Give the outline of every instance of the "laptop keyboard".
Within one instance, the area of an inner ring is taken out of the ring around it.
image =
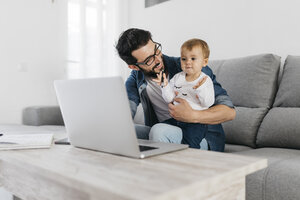
[[[139,148],[141,152],[144,151],[156,149],[159,149],[157,147],[153,147],[147,146],[139,145]]]

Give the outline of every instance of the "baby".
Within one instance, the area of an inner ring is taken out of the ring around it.
[[[154,81],[161,86],[163,99],[168,103],[172,102],[176,105],[177,101],[173,101],[175,97],[178,97],[186,100],[194,110],[203,110],[208,108],[214,104],[214,87],[211,78],[202,72],[202,68],[207,66],[210,51],[206,42],[200,39],[192,39],[185,42],[181,47],[181,64],[182,72],[176,74],[169,82],[164,72],[160,72]],[[181,122],[171,118],[163,122],[172,125],[180,127],[183,132],[182,144],[188,144],[192,148],[200,148],[200,143],[205,136],[207,131],[207,125],[205,124]]]

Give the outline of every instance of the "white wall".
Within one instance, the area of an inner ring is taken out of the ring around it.
[[[144,0],[129,0],[128,13],[129,13],[128,22],[129,27],[136,27],[148,29],[153,33],[154,40],[162,43],[164,52],[170,55],[178,56],[180,46],[184,41],[193,37],[201,38],[207,41],[211,49],[211,59],[231,58],[262,53],[276,53],[284,58],[287,54],[300,55],[300,27],[298,23],[300,16],[298,0],[212,0],[208,1],[200,0],[172,0],[144,9]],[[21,123],[21,111],[24,107],[32,105],[57,105],[52,80],[65,78],[67,29],[66,6],[67,0],[44,0],[0,0],[0,7],[0,124],[7,123]],[[125,69],[122,73],[128,73]]]
[[[112,0],[106,1],[98,0],[94,1],[88,0],[69,0],[68,17],[68,59],[69,61],[67,71],[69,79],[78,78],[100,77],[107,76],[123,76],[127,77],[128,75],[127,65],[121,60],[117,54],[115,47],[116,42],[121,32],[123,32],[128,26],[127,22],[128,20],[128,0]]]
[[[129,26],[143,28],[147,29],[151,31],[155,40],[162,43],[164,52],[170,55],[179,56],[179,50],[180,46],[184,41],[193,37],[201,38],[207,41],[211,49],[211,59],[216,59],[231,58],[262,53],[273,53],[285,58],[287,54],[300,55],[300,28],[299,24],[300,16],[300,2],[297,0],[216,0],[173,0],[165,2],[149,8],[144,9],[144,1],[138,0],[131,0],[129,8]]]
[[[53,105],[57,104],[55,94],[53,88],[53,80],[60,79],[64,77],[66,46],[64,42],[66,41],[65,34],[66,13],[62,13],[66,5],[66,1],[55,0],[53,4],[51,0],[1,0],[0,3],[0,94],[0,124],[7,123],[21,123],[21,111],[24,107],[34,105]]]

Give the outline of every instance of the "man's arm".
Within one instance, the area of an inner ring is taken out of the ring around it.
[[[134,118],[135,115],[137,110],[137,106],[139,105],[140,101],[139,95],[137,87],[136,78],[137,75],[135,71],[132,71],[125,84],[128,97],[130,105],[132,118]]]
[[[225,105],[215,105],[211,107],[206,110],[193,110],[189,104],[186,100],[179,98],[177,98],[174,100],[180,103],[177,105],[169,104],[169,111],[171,116],[177,120],[180,121],[191,123],[213,124],[217,124],[232,120],[235,118],[236,113],[234,108],[231,108]]]

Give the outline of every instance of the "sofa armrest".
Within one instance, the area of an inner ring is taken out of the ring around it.
[[[33,107],[28,107],[24,109],[23,110],[22,116],[23,124],[26,125],[38,126],[45,125],[64,125],[64,123],[61,112],[59,106],[31,106]]]

